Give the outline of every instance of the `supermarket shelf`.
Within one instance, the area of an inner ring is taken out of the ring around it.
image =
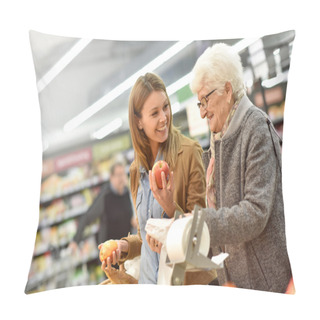
[[[86,205],[76,208],[70,209],[64,212],[63,215],[58,217],[58,218],[51,220],[47,219],[40,222],[38,227],[38,231],[42,229],[51,227],[58,224],[62,223],[67,220],[70,219],[72,219],[82,215],[85,214],[90,206],[91,205]]]
[[[58,250],[59,252],[61,248],[62,248],[69,244],[72,239],[73,238],[69,238],[65,237],[61,239],[59,239],[58,243],[54,244],[44,244],[37,248],[37,249],[34,253],[33,257],[37,257],[43,255],[48,252],[54,252]],[[87,238],[97,233],[99,229],[99,226],[97,225],[93,225],[91,228],[90,233],[84,236]]]
[[[28,281],[25,291],[27,293],[34,290],[38,287],[45,282],[46,282],[55,277],[57,277],[63,273],[67,273],[71,272],[78,267],[89,262],[98,258],[98,252],[96,251],[91,254],[85,258],[72,261],[72,258],[67,259],[58,264],[56,264],[54,268],[49,268],[45,271],[41,273],[39,273],[33,276]]]
[[[81,191],[87,188],[91,188],[97,186],[106,182],[109,180],[109,175],[108,177],[100,178],[97,176],[92,176],[94,177],[85,180],[81,182],[75,186],[72,186],[54,194],[54,195],[45,194],[40,196],[40,204],[44,204],[60,198],[68,196]]]

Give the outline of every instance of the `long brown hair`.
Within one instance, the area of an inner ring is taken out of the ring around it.
[[[167,97],[170,109],[170,115],[168,139],[160,145],[161,150],[163,153],[164,160],[168,162],[170,169],[173,170],[176,162],[178,152],[180,147],[179,130],[173,125],[172,118],[172,111],[170,101],[166,91],[166,88],[161,78],[157,75],[153,73],[146,73],[145,75],[138,78],[131,91],[129,99],[129,123],[131,136],[135,155],[134,158],[134,170],[136,173],[131,178],[131,184],[133,183],[135,187],[138,185],[138,181],[132,181],[140,178],[139,171],[140,166],[144,167],[147,170],[151,170],[152,162],[152,154],[149,140],[143,130],[139,130],[138,125],[138,121],[141,117],[141,111],[146,100],[153,91],[163,91]]]

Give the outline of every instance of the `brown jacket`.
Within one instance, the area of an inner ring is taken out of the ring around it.
[[[202,149],[198,142],[181,135],[181,146],[178,155],[176,165],[173,171],[175,184],[174,199],[176,206],[176,210],[186,213],[191,212],[196,204],[202,207],[205,207],[206,186],[205,185],[205,175],[202,160]],[[139,220],[138,223],[138,234],[129,236],[122,239],[128,241],[129,247],[128,254],[120,260],[123,262],[128,259],[132,259],[136,256],[140,255],[141,246],[142,242],[139,227]],[[191,272],[195,275],[192,276],[193,280],[187,280],[188,284],[195,283],[203,284],[212,281],[216,276],[215,272],[206,273],[200,272]],[[134,161],[130,168],[130,177],[138,173],[139,167],[138,169]],[[135,208],[135,204],[138,188],[138,186],[132,186],[131,191]],[[188,273],[187,274],[187,278],[189,278]]]

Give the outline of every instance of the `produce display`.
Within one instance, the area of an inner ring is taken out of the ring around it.
[[[162,183],[161,173],[164,172],[167,183],[169,180],[170,172],[168,163],[167,162],[163,160],[158,160],[154,165],[152,169],[153,174],[154,173],[157,185],[159,189],[161,189],[163,188]]]

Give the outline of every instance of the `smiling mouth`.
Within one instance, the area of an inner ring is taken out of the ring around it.
[[[162,132],[166,130],[167,126],[165,125],[162,127],[157,129],[157,131]]]

